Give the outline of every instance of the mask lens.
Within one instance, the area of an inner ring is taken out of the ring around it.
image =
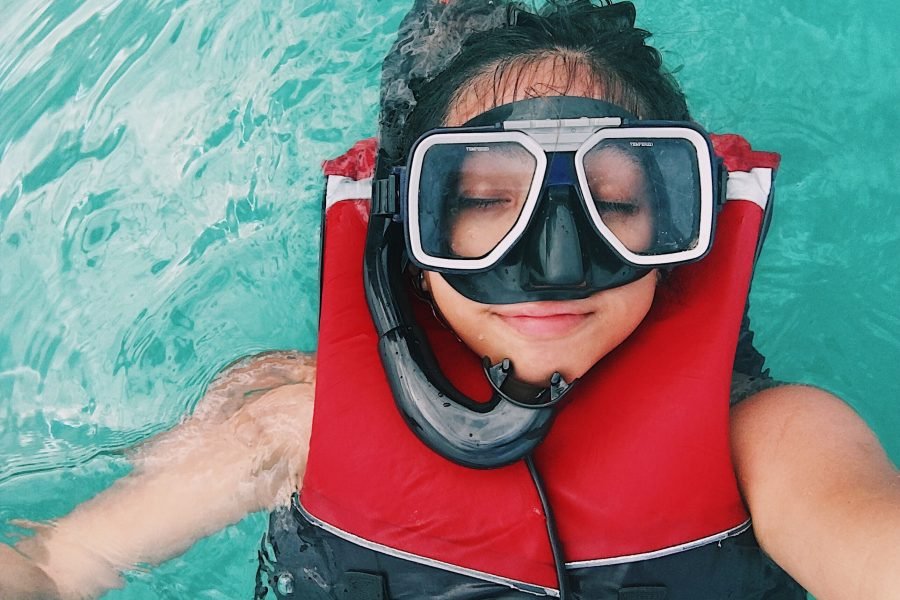
[[[700,233],[700,210],[701,206],[700,179],[695,148],[689,140],[675,138],[617,138],[601,140],[584,155],[583,166],[592,204],[589,209],[600,232],[610,234],[630,252],[646,256],[657,256],[689,250],[697,245]]]
[[[429,147],[423,158],[418,193],[418,223],[423,251],[430,256],[439,258],[472,259],[482,258],[503,243],[521,217],[534,181],[537,162],[532,154],[517,142],[489,142],[485,143],[441,143]]]

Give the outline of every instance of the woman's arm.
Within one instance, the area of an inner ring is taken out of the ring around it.
[[[732,449],[736,471],[753,519],[755,531],[764,550],[819,600],[861,598],[900,598],[900,477],[873,433],[850,407],[827,392],[804,386],[785,386],[766,390],[737,405],[732,411]]]
[[[41,526],[35,535],[17,544],[18,553],[4,547],[0,553],[0,598],[51,597],[54,584],[62,598],[89,598],[119,584],[119,572],[137,564],[158,563],[184,551],[195,541],[241,519],[247,513],[284,503],[298,486],[305,468],[311,422],[314,384],[314,357],[299,358],[289,369],[295,384],[283,380],[284,368],[273,379],[273,364],[262,361],[238,366],[231,375],[215,381],[194,417],[147,444],[135,454],[135,470],[103,493],[77,507],[71,514],[47,526]],[[32,590],[43,589],[42,594],[25,594],[19,577],[26,577]],[[37,566],[50,578],[43,579]]]

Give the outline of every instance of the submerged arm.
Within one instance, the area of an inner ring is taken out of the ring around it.
[[[54,584],[61,598],[89,598],[119,584],[119,572],[137,564],[158,563],[184,551],[197,540],[243,518],[247,513],[284,503],[299,484],[305,468],[311,422],[315,367],[315,356],[307,356],[274,374],[270,356],[238,368],[213,384],[193,417],[137,450],[134,471],[107,490],[76,508],[71,514],[49,525],[40,527],[34,536],[17,544],[18,553],[0,546],[0,597],[51,597]],[[25,594],[19,575],[32,583],[25,586],[39,593]],[[49,578],[42,579],[38,566]]]
[[[764,391],[736,406],[732,414],[732,449],[740,484],[753,517],[755,530],[763,549],[819,600],[854,598],[900,598],[900,477],[871,430],[849,406],[828,393],[811,387],[785,386]]]

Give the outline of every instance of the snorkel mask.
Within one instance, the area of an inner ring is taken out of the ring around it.
[[[479,403],[462,395],[443,375],[411,313],[402,275],[409,265],[438,272],[460,293],[477,302],[493,304],[576,299],[635,281],[652,270],[699,260],[710,250],[724,173],[705,132],[690,122],[641,121],[617,106],[590,98],[552,97],[523,100],[492,109],[461,127],[430,130],[415,143],[404,166],[375,170],[388,176],[375,180],[364,270],[368,302],[380,338],[379,350],[397,405],[414,432],[430,447],[450,460],[471,467],[488,468],[506,465],[529,454],[547,434],[555,406],[572,387],[556,372],[548,387],[527,402],[508,396],[503,387],[514,370],[508,358],[492,366],[485,358],[485,373],[495,393],[489,403]]]
[[[615,105],[587,98],[550,97],[524,100],[490,110],[460,128],[431,130],[414,144],[406,167],[397,170],[408,254],[416,267],[439,272],[459,292],[473,301],[490,304],[578,299],[637,280],[654,268],[685,263],[705,256],[711,245],[719,172],[706,134],[690,123],[643,122]]]

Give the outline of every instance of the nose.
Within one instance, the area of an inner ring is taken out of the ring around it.
[[[538,221],[532,229],[532,233],[525,252],[529,255],[524,262],[527,272],[526,280],[532,289],[567,287],[582,287],[586,285],[585,277],[584,260],[579,233],[573,211],[577,206],[578,199],[575,189],[569,184],[548,186],[542,199],[542,207],[536,217]]]

